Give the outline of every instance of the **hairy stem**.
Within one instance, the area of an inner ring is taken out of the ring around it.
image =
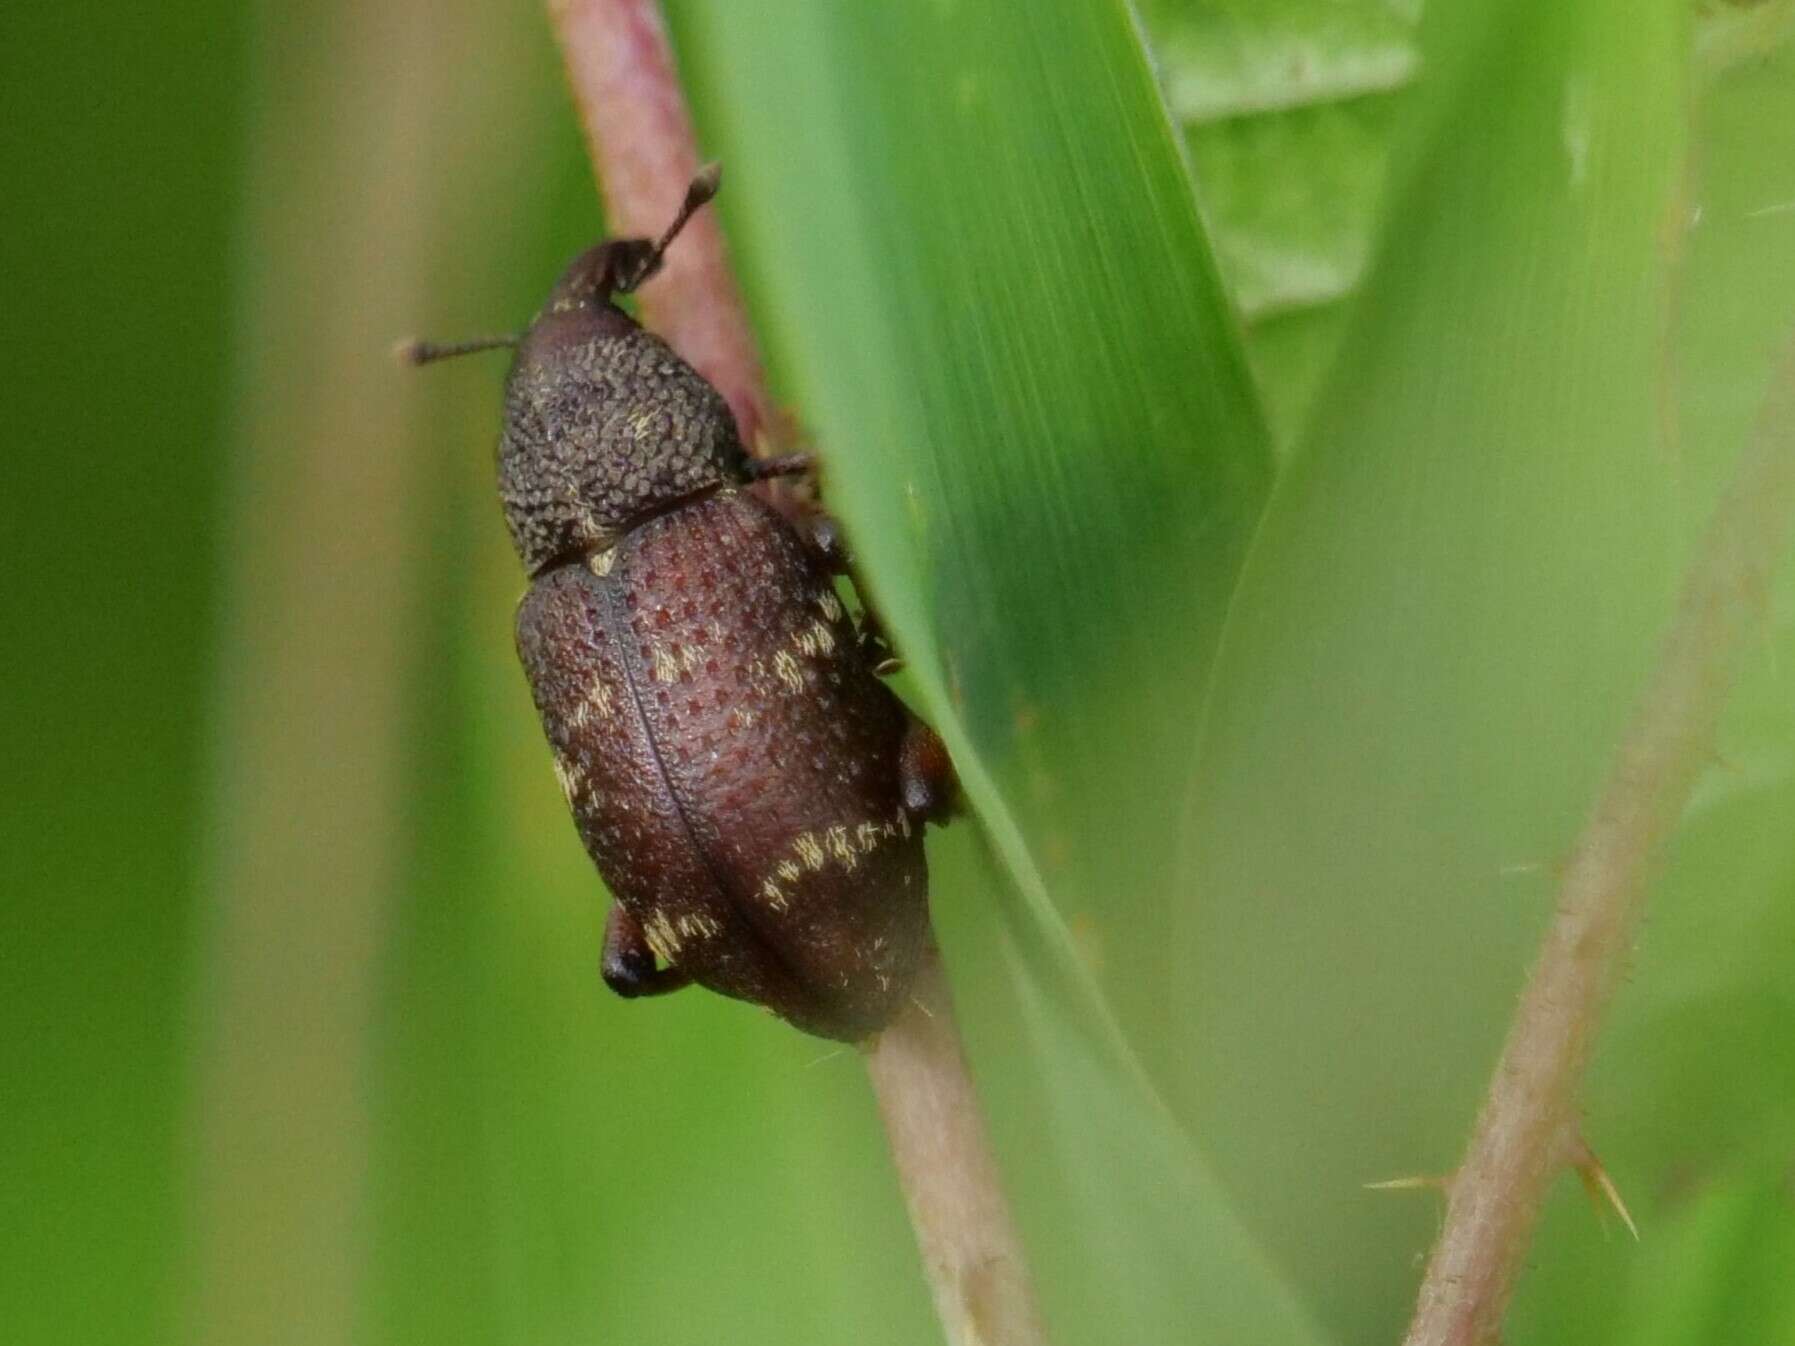
[[[1045,1340],[1024,1254],[1005,1201],[957,1031],[951,996],[937,956],[931,956],[917,984],[913,1005],[881,1034],[867,1050],[867,1063],[938,1314],[952,1346],[1035,1346]]]
[[[867,1064],[939,1315],[952,1346],[1039,1346],[1044,1340],[1025,1259],[998,1178],[937,955],[932,954],[915,988],[913,1003],[867,1050]],[[669,221],[701,159],[656,0],[550,0],[550,8],[614,234],[656,237]],[[644,319],[728,399],[746,443],[755,447],[770,418],[758,352],[715,219],[701,213],[685,230],[661,273],[642,293]]]
[[[688,182],[703,163],[656,0],[550,0],[549,7],[605,204],[612,235],[658,237],[678,209]],[[705,210],[692,220],[668,254],[662,271],[641,293],[643,319],[722,393],[735,415],[744,443],[754,449],[767,423],[769,405],[756,341],[730,267],[721,231],[713,214]]]
[[[1494,1341],[1549,1180],[1574,1149],[1574,1099],[1599,1019],[1625,962],[1656,850],[1679,819],[1699,773],[1708,760],[1739,650],[1765,607],[1771,573],[1782,556],[1795,503],[1795,351],[1792,345],[1772,384],[1765,411],[1690,567],[1657,667],[1625,733],[1609,775],[1568,861],[1551,926],[1523,994],[1464,1161],[1451,1184],[1444,1226],[1429,1263],[1405,1346],[1480,1346]]]

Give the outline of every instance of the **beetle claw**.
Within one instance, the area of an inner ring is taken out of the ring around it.
[[[614,902],[607,915],[601,961],[601,975],[612,991],[625,999],[663,994],[680,989],[689,983],[689,977],[675,967],[660,968],[639,924],[620,904]]]
[[[944,822],[958,810],[958,780],[946,748],[937,734],[921,720],[911,716],[900,752],[900,776],[901,796],[905,810],[913,817],[932,822]]]

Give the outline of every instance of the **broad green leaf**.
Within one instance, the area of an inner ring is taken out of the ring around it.
[[[1788,1138],[1795,1129],[1795,999],[1789,975],[1795,943],[1795,700],[1788,680],[1795,663],[1795,554],[1778,577],[1762,639],[1745,668],[1720,731],[1716,761],[1703,778],[1649,905],[1637,955],[1590,1074],[1586,1128],[1638,1216],[1647,1245],[1595,1285],[1587,1221],[1550,1224],[1538,1247],[1539,1285],[1524,1285],[1517,1320],[1538,1321],[1541,1340],[1581,1337],[1591,1295],[1602,1291],[1616,1341],[1782,1340],[1795,1334],[1795,1306],[1786,1295],[1787,1252],[1774,1225],[1779,1206],[1786,1228]],[[1768,382],[1795,337],[1795,215],[1777,208],[1795,200],[1795,48],[1785,45],[1713,77],[1697,102],[1683,263],[1677,278],[1677,473],[1685,539],[1694,539],[1762,407]]]
[[[1173,113],[1185,128],[1199,193],[1215,236],[1224,277],[1246,324],[1248,353],[1282,445],[1293,441],[1316,389],[1337,352],[1349,301],[1360,285],[1380,227],[1390,149],[1403,114],[1414,106],[1412,91],[1420,61],[1413,23],[1418,5],[1395,0],[1297,0],[1244,4],[1229,0],[1154,0],[1143,9]]]
[[[1033,1239],[1077,1240],[1054,1306],[1065,1340],[1103,1340],[1122,1312],[1149,1338],[1302,1340],[1301,1322],[1199,1166],[1144,1092],[1071,951],[1062,916],[1136,920],[1128,945],[1152,958],[1185,763],[1161,748],[1195,732],[1196,700],[1268,473],[1266,438],[1188,189],[1175,137],[1124,11],[1069,3],[1012,12],[952,5],[894,10],[783,5],[755,10],[691,3],[672,11],[712,149],[736,166],[725,208],[786,388],[824,454],[825,484],[912,668],[921,705],[944,732],[1009,881],[994,888],[975,871],[938,866],[937,904],[950,927],[959,902],[997,902],[1045,997],[1020,1018],[1042,1034],[1034,1060],[971,1015],[974,1050],[1001,1095],[1006,1074],[1037,1072],[1062,1120],[1054,1164],[1108,1174],[1131,1154],[1166,1174],[1158,1185],[1123,1171],[1082,1197],[1092,1219],[1030,1222]],[[1181,1274],[1148,1277],[1154,1292],[1118,1304],[1111,1276],[1134,1257],[1170,1258]],[[1129,1236],[1103,1247],[1098,1229]]]
[[[1413,27],[1421,8],[1420,0],[1347,0],[1343,3],[1302,0],[1251,3],[1246,0],[1149,0],[1141,7],[1164,67],[1164,80],[1173,114],[1187,123],[1213,122],[1273,111],[1337,102],[1402,88],[1413,78],[1417,61]]]
[[[1231,613],[1191,797],[1183,949],[1191,963],[1163,1076],[1179,1064],[1221,1164],[1268,1238],[1343,1336],[1395,1339],[1436,1221],[1427,1202],[1360,1191],[1369,1179],[1447,1170],[1458,1158],[1529,953],[1549,910],[1552,864],[1573,837],[1640,681],[1671,598],[1676,519],[1657,410],[1667,289],[1662,239],[1679,195],[1685,33],[1674,5],[1542,4],[1431,9],[1423,31],[1425,97],[1373,271],[1307,433],[1276,491]]]
[[[0,1331],[13,1342],[175,1342],[181,1309],[179,1225],[187,1205],[174,1159],[185,1143],[189,972],[209,767],[206,736],[222,540],[217,520],[232,333],[231,250],[246,73],[234,59],[250,25],[241,5],[199,0],[118,21],[28,5],[1,12],[0,176],[7,197],[0,232],[3,463],[0,521],[10,568],[0,607],[8,648],[0,680],[7,762],[0,788],[0,1148]]]

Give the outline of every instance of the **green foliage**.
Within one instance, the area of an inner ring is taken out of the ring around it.
[[[1153,61],[1122,4],[676,4],[667,6],[703,138],[730,169],[720,206],[781,395],[825,454],[826,486],[911,666],[905,691],[946,733],[978,817],[931,842],[936,910],[983,1090],[1059,1343],[1393,1341],[1438,1217],[1428,1199],[1363,1192],[1362,1181],[1449,1168],[1460,1151],[1569,844],[1650,661],[1680,573],[1795,324],[1795,65],[1784,4],[1704,10],[1606,0],[1414,7],[1396,1],[1148,4]],[[376,365],[388,338],[517,322],[600,223],[541,17],[531,8],[303,6],[263,13],[255,61],[190,39],[236,12],[209,2],[128,45],[79,49],[18,25],[43,74],[7,91],[36,108],[99,51],[222,99],[204,125],[144,79],[82,109],[99,154],[50,137],[7,148],[35,190],[8,229],[29,376],[10,385],[25,580],[11,594],[35,649],[7,678],[22,745],[8,815],[35,821],[7,851],[11,957],[7,1169],[30,1193],[0,1310],[30,1340],[905,1342],[936,1332],[858,1061],[712,996],[624,1006],[596,978],[602,898],[564,816],[509,644],[517,575],[489,500],[497,373],[472,363],[409,376]],[[1568,1182],[1549,1210],[1510,1324],[1513,1342],[1778,1340],[1792,1332],[1786,1187],[1795,1044],[1795,579],[1788,575],[1664,872],[1586,1091],[1586,1131],[1639,1217],[1644,1241],[1607,1238]],[[178,139],[187,173],[122,172]],[[69,536],[68,465],[81,472],[79,546]]]
[[[1282,0],[1275,4],[1180,0],[1155,0],[1144,8],[1159,57],[1171,112],[1186,132],[1197,189],[1217,244],[1228,285],[1246,325],[1248,351],[1282,444],[1295,439],[1320,380],[1338,351],[1351,300],[1359,290],[1381,222],[1392,136],[1410,107],[1420,59],[1414,24],[1418,5],[1405,0]]]

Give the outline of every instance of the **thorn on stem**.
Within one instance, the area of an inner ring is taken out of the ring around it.
[[[1435,1189],[1449,1193],[1453,1174],[1414,1174],[1381,1181],[1362,1183],[1362,1189],[1384,1191]]]
[[[1600,1161],[1580,1135],[1571,1142],[1570,1160],[1599,1218],[1603,1204],[1611,1206],[1636,1242],[1640,1238],[1637,1226],[1612,1179]]]

